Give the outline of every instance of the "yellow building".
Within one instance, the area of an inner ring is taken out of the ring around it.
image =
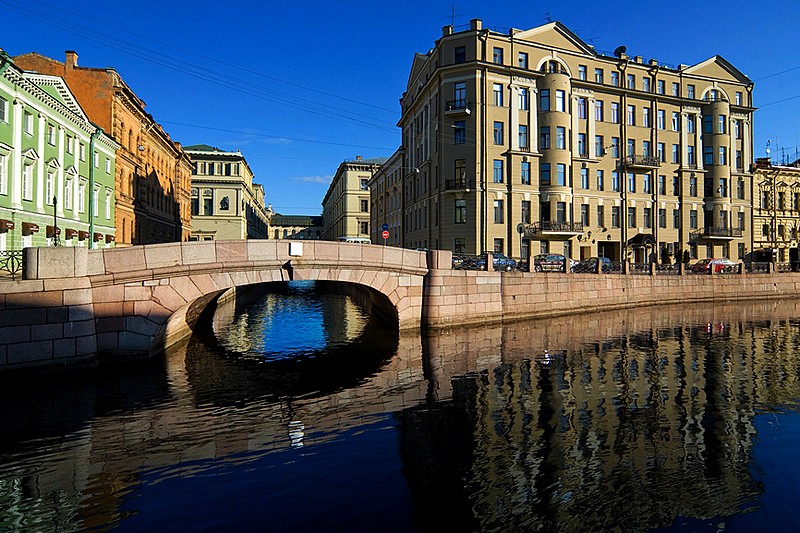
[[[247,162],[240,152],[228,152],[206,145],[194,145],[183,148],[193,162],[191,181],[191,196],[192,230],[190,240],[251,239],[269,239],[269,223],[272,212],[264,203],[264,191],[261,185],[253,182],[253,174]]]
[[[456,32],[448,25],[430,52],[415,56],[402,102],[403,211],[403,246],[420,244],[461,253],[502,252],[515,258],[543,252],[562,253],[575,259],[598,256],[642,262],[661,256],[680,257],[685,250],[693,257],[743,257],[751,237],[752,81],[718,55],[695,65],[667,66],[655,60],[630,55],[620,46],[612,56],[599,53],[557,21],[532,29],[500,33],[485,29],[477,18],[466,31]]]
[[[370,192],[368,186],[369,181],[385,162],[386,158],[365,159],[358,155],[355,159],[342,162],[339,166],[323,199],[323,240],[332,240],[358,239],[364,242],[370,241]]]
[[[768,158],[760,158],[755,162],[754,177],[753,234],[752,259],[756,261],[765,261],[786,262],[791,260],[788,250],[797,248],[800,241],[800,160],[790,165],[773,165]]]

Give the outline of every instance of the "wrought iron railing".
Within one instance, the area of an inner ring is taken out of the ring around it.
[[[530,227],[533,233],[545,231],[558,232],[581,233],[583,232],[583,223],[579,222],[568,222],[546,221],[534,222]]]
[[[630,155],[625,158],[626,165],[635,166],[660,167],[660,162],[659,158],[654,156],[634,155]]]
[[[701,230],[690,233],[690,240],[695,240],[699,238],[708,237],[741,238],[743,233],[742,229],[736,228],[706,227]]]
[[[679,275],[680,273],[678,264],[669,264],[655,263],[655,275]]]
[[[446,101],[445,112],[458,111],[469,111],[470,107],[470,102],[465,99],[460,99],[456,100]]]
[[[23,252],[19,250],[13,251],[0,251],[0,276],[10,276],[13,281],[22,274],[22,256]]]
[[[475,188],[475,184],[474,180],[465,178],[459,178],[455,179],[451,179],[445,180],[445,190],[460,190],[473,189]]]

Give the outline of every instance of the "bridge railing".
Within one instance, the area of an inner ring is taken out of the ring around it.
[[[6,250],[4,251],[0,251],[0,277],[9,277],[14,280],[22,275],[23,265],[23,252],[20,250]]]

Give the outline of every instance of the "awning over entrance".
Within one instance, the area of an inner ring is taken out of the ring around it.
[[[36,223],[22,222],[22,236],[28,236],[39,231],[39,227]]]
[[[656,243],[653,235],[644,233],[639,233],[628,240],[628,245],[635,248],[638,247],[654,247]]]
[[[15,226],[13,221],[6,220],[4,219],[0,219],[0,232],[5,232],[13,230]]]

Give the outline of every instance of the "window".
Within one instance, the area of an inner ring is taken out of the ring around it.
[[[648,208],[646,206],[643,210],[643,223],[645,228],[652,228],[652,208]]]
[[[493,102],[495,106],[502,107],[503,105],[503,88],[502,84],[498,83],[493,83]]]
[[[549,186],[551,183],[551,174],[550,163],[542,163],[540,166],[540,185],[545,186]]]
[[[566,186],[566,165],[562,163],[557,163],[557,180],[556,185],[561,186]]]
[[[360,202],[360,211],[363,212],[368,212],[368,200],[364,199],[361,199]]]
[[[466,140],[466,121],[455,121],[454,126],[454,144],[464,144]]]
[[[680,178],[677,176],[673,176],[672,179],[672,195],[675,196],[679,196],[680,190]]]
[[[8,164],[9,160],[7,154],[0,154],[0,195],[8,195]]]
[[[636,218],[636,208],[634,207],[629,207],[627,210],[627,225],[629,228],[633,228],[637,227]]]
[[[519,125],[519,130],[518,135],[519,139],[519,147],[522,149],[528,149],[528,125]]]
[[[704,165],[709,166],[713,165],[713,147],[711,146],[705,146],[704,149],[704,154],[703,161]]]
[[[458,109],[462,109],[466,108],[466,82],[459,82],[454,84],[454,99],[453,108]]]
[[[596,100],[595,103],[595,120],[598,121],[603,121],[603,101],[601,100]]]
[[[738,105],[742,105],[742,93],[740,92],[736,92],[735,95],[735,104]]]
[[[503,200],[493,200],[494,218],[494,224],[503,224],[504,220],[503,211]]]
[[[586,98],[581,97],[577,99],[578,114],[578,118],[583,119],[587,119],[587,102]]]
[[[542,89],[539,93],[539,109],[542,111],[550,111],[550,93],[549,89]]]
[[[93,215],[95,218],[98,217],[99,213],[99,189],[95,188],[92,193],[92,197]]]
[[[627,74],[626,78],[627,88],[631,89],[635,89],[635,75],[633,74]]]
[[[620,223],[620,206],[611,206],[611,224],[612,228],[619,228],[621,224]]]
[[[636,152],[635,147],[635,140],[633,139],[628,139],[627,144],[627,148],[626,155],[630,157],[631,156],[635,155]]]
[[[744,199],[745,197],[745,183],[743,179],[739,177],[737,184],[737,198],[740,199]],[[800,205],[797,205],[796,210],[797,209],[800,209]],[[796,203],[797,204],[797,200]]]
[[[611,122],[617,124],[619,123],[619,103],[615,102],[611,102]]]
[[[672,163],[678,164],[680,161],[679,145],[677,144],[673,144],[672,147]]]
[[[580,188],[583,189],[589,189],[589,181],[588,168],[581,168],[580,171]]]
[[[493,160],[493,183],[503,183],[503,160]]]
[[[566,202],[556,202],[556,222],[562,223],[567,222],[566,211]]]
[[[590,225],[589,210],[590,205],[586,204],[580,204],[580,211],[581,223],[585,226]]]
[[[713,117],[710,115],[705,115],[702,117],[703,129],[703,134],[711,134],[712,132],[712,126],[713,128],[712,119]]]
[[[603,227],[601,226],[605,226],[604,211],[604,206],[602,205],[598,205],[596,210],[597,218],[597,225]]]
[[[731,121],[732,123],[732,133],[735,139],[740,139],[742,138],[741,131],[741,124],[740,120],[736,119]]]
[[[666,228],[667,226],[667,220],[666,209],[659,209],[658,212],[658,224],[660,228]]]
[[[466,188],[466,164],[464,159],[458,159],[454,161],[454,179],[456,188]]]
[[[539,149],[550,149],[550,126],[546,127],[540,127],[540,143]]]
[[[724,197],[728,196],[728,182],[727,178],[720,178],[719,181],[719,192],[720,196]]]
[[[369,234],[369,222],[364,221],[359,223],[359,227],[361,235],[362,234]],[[293,233],[294,235],[294,230]]]
[[[579,65],[578,68],[578,79],[582,80],[586,80],[587,78],[587,66],[585,65]]]
[[[578,144],[577,148],[579,157],[588,157],[588,148],[586,138],[586,133],[578,133]]]
[[[657,80],[657,93],[660,94],[665,94],[665,81],[663,80]]]
[[[632,172],[627,173],[628,180],[627,182],[628,192],[635,193],[636,191],[636,174]]]
[[[565,127],[558,126],[556,129],[556,149],[566,149],[566,131]]]
[[[86,188],[86,182],[81,181],[78,186],[78,209],[79,213],[85,213]]]
[[[56,129],[54,125],[48,124],[47,129],[47,138],[48,144],[53,145],[53,147],[56,143]]]
[[[493,63],[498,64],[503,64],[503,49],[499,47],[494,47],[493,50]]]
[[[695,99],[695,86],[691,84],[690,84],[688,85],[687,86],[687,98],[691,99]]]
[[[681,221],[680,210],[678,209],[674,209],[673,212],[673,228],[676,229],[680,229],[681,227]]]
[[[529,110],[529,90],[522,86],[519,90],[519,110]]]
[[[627,105],[627,124],[630,125],[635,125],[635,106],[631,105]]]
[[[64,209],[68,210],[72,210],[73,206],[72,204],[73,188],[73,179],[68,177],[65,181],[65,187],[63,193],[63,205]]]
[[[697,229],[698,225],[697,210],[693,209],[689,211],[689,228],[692,229]]]
[[[456,199],[454,209],[454,223],[458,224],[462,224],[466,223],[467,208],[466,207],[466,199]]]
[[[113,194],[112,191],[106,188],[105,195],[105,219],[110,221],[111,217],[112,198]]]
[[[661,195],[666,195],[666,176],[664,175],[658,175],[658,194]]]
[[[689,180],[689,196],[693,197],[697,197],[698,195],[698,186],[697,177],[693,176],[691,176]]]
[[[25,134],[29,135],[33,135],[33,115],[26,111],[23,117],[23,130]]]
[[[647,128],[651,127],[650,115],[651,109],[645,106],[642,110],[643,115],[642,120],[642,126]]]
[[[0,97],[0,122],[9,122],[8,115],[8,101],[4,98]]]
[[[595,139],[595,156],[600,157],[604,155],[604,137],[596,134]]]
[[[33,165],[27,164],[23,164],[22,181],[22,199],[29,201],[33,199]]]
[[[599,84],[603,84],[603,69],[599,68],[595,68],[595,82]]]
[[[745,229],[745,213],[741,212],[739,212],[738,214],[737,212],[738,229],[743,230]]]
[[[454,253],[458,253],[462,254],[466,253],[465,238],[455,238],[454,241],[454,247],[453,249]]]
[[[672,131],[680,131],[680,114],[677,112],[672,112]]]
[[[524,199],[521,203],[521,222],[528,224],[531,222],[531,202]]]
[[[727,163],[727,147],[721,146],[719,147],[718,158],[718,164],[721,165],[726,165]]]
[[[518,65],[520,68],[527,69],[529,64],[528,61],[528,53],[524,52],[519,52],[518,55]]]
[[[686,128],[688,133],[695,133],[695,120],[693,115],[687,115],[685,118]]]
[[[663,110],[658,110],[657,113],[657,127],[660,131],[665,129],[665,111]]]
[[[69,155],[74,153],[74,146],[75,138],[71,136],[67,135],[69,136],[66,136],[66,151]]]
[[[459,64],[457,63],[462,63],[466,62],[466,46],[458,46],[454,48],[454,63]]]
[[[675,82],[673,82],[672,85],[672,95],[675,96],[680,96],[680,88],[679,83]]]
[[[597,186],[597,190],[599,191],[603,191],[604,189],[604,171],[599,169],[596,172]]]
[[[718,133],[725,134],[727,129],[726,126],[726,119],[727,119],[726,115],[719,115],[718,118]]]
[[[651,81],[649,77],[646,76],[642,78],[642,90],[645,92],[649,92],[651,91],[651,87],[650,83]]]
[[[619,175],[618,171],[615,170],[611,172],[611,187],[613,192],[620,192],[620,182]]]
[[[503,122],[498,121],[494,121],[493,128],[493,139],[495,145],[502,145],[504,140],[503,127]]]
[[[565,112],[565,90],[556,90],[556,111]]]
[[[521,183],[524,185],[531,185],[530,174],[530,162],[524,161],[521,164]]]
[[[619,72],[615,71],[611,71],[611,85],[615,86],[619,86]]]
[[[617,137],[612,137],[611,140],[611,157],[614,158],[619,158],[619,147],[620,139]]]
[[[645,157],[652,157],[651,142],[646,140],[641,144],[643,144],[642,155]]]
[[[657,156],[660,162],[666,162],[665,145],[665,143],[659,142],[657,145],[657,149],[658,151]]]
[[[108,158],[106,158],[105,161],[105,172],[108,174],[112,173],[111,172],[111,160]]]

